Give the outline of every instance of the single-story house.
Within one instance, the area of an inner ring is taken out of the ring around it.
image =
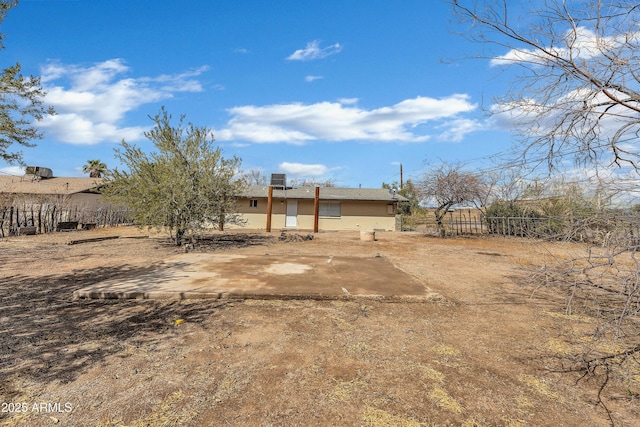
[[[238,200],[237,211],[246,222],[244,228],[261,229],[296,229],[317,231],[358,230],[369,230],[392,231],[397,230],[397,221],[398,203],[409,202],[406,198],[386,189],[318,187],[283,188],[277,189],[272,187],[270,196],[270,186],[250,186]]]
[[[102,199],[99,189],[103,179],[99,178],[69,177],[53,177],[45,178],[34,175],[12,176],[0,175],[0,196],[20,198],[22,203],[49,203],[62,202],[67,205],[95,209],[109,204]]]
[[[22,176],[0,175],[0,236],[4,236],[8,233],[24,233],[47,232],[57,229],[73,229],[79,226],[87,228],[106,223],[113,224],[121,223],[127,220],[124,210],[120,207],[115,214],[112,204],[103,199],[99,191],[104,179],[96,178],[64,177],[54,177],[48,168],[36,168],[42,170]]]
[[[291,229],[316,231],[355,230],[369,230],[392,231],[398,229],[397,221],[398,203],[408,202],[406,198],[386,189],[319,187],[293,187],[260,185],[248,187],[239,197],[237,204],[237,212],[244,221],[243,228],[268,230]],[[100,190],[104,180],[100,178],[56,177],[45,167],[39,171],[21,176],[0,176],[0,224],[25,222],[32,217],[38,218],[38,211],[50,213],[55,208],[59,221],[72,221],[97,222],[93,215],[102,207],[114,207],[103,199]],[[237,227],[227,223],[227,227]],[[16,209],[8,210],[13,205]],[[13,215],[15,219],[6,216]]]

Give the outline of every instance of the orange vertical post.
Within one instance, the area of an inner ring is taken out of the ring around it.
[[[266,230],[267,232],[271,232],[271,223],[272,211],[273,191],[273,187],[269,185],[268,190],[267,211],[267,217]]]
[[[316,186],[315,189],[314,210],[314,233],[318,233],[319,225],[319,201],[320,187]]]

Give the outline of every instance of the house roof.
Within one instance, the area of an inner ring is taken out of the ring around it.
[[[98,188],[105,180],[101,178],[67,177],[57,177],[46,179],[38,179],[29,175],[21,176],[6,176],[0,175],[0,194],[25,194],[48,195],[67,195],[89,191]],[[371,201],[400,202],[409,201],[404,197],[398,194],[392,195],[388,189],[368,188],[352,188],[320,187],[320,196],[321,200],[348,200]],[[285,190],[273,189],[273,197],[281,199],[315,199],[315,187],[301,187]],[[268,186],[249,186],[240,197],[253,198],[268,198]]]
[[[320,200],[348,200],[371,201],[402,202],[409,200],[398,194],[392,195],[388,189],[366,188],[352,188],[320,187]],[[315,199],[315,187],[302,187],[284,190],[274,189],[272,197],[282,199]],[[242,197],[251,198],[268,198],[268,186],[250,186],[242,195]]]
[[[30,175],[20,176],[8,176],[0,175],[0,194],[26,194],[49,195],[67,195],[84,192],[97,188],[103,183],[103,178],[63,177],[57,177],[45,179],[39,179]]]

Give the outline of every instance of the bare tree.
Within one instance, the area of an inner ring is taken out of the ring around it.
[[[483,43],[483,48],[491,51],[479,56],[488,59],[492,67],[517,68],[520,73],[509,91],[498,99],[492,108],[494,114],[506,115],[525,142],[523,153],[528,162],[547,162],[551,166],[570,157],[579,163],[592,165],[629,164],[636,168],[640,151],[632,144],[638,136],[640,116],[640,35],[637,24],[640,19],[640,4],[630,0],[604,1],[600,0],[527,2],[533,9],[522,10],[523,3],[504,0],[450,0],[454,12],[461,22],[467,25],[461,33],[469,39]]]
[[[477,57],[487,59],[492,67],[518,72],[508,91],[497,99],[490,110],[495,119],[507,119],[520,136],[522,144],[518,151],[522,165],[533,168],[543,164],[553,171],[562,168],[568,160],[596,170],[595,183],[581,182],[569,192],[569,197],[547,206],[554,211],[577,210],[588,214],[571,218],[570,226],[561,228],[565,237],[575,239],[590,235],[583,254],[569,259],[560,257],[529,275],[532,284],[548,286],[549,291],[562,291],[567,299],[567,314],[586,314],[596,319],[592,339],[574,358],[568,369],[582,372],[585,378],[589,375],[600,375],[597,400],[607,413],[611,424],[615,422],[603,398],[605,387],[616,375],[629,384],[640,365],[638,358],[640,354],[640,264],[638,260],[640,221],[619,209],[607,208],[608,201],[632,187],[637,188],[640,150],[637,143],[640,130],[640,2],[629,0],[547,0],[543,2],[512,2],[505,0],[449,0],[455,14],[465,27],[461,34],[469,39],[482,43],[483,53]],[[593,190],[594,198],[579,199],[590,203],[575,207],[576,195],[584,194],[585,189]],[[621,167],[630,167],[634,176],[622,175]],[[629,385],[628,396],[636,396]]]
[[[425,202],[435,202],[436,207],[434,212],[439,234],[442,238],[447,234],[443,223],[443,219],[451,207],[465,203],[472,203],[479,206],[481,200],[485,199],[486,186],[481,176],[478,174],[464,170],[461,164],[454,164],[442,163],[428,169],[423,175],[416,185],[419,194]]]
[[[267,185],[269,181],[267,175],[260,169],[250,169],[242,173],[246,180],[248,185]]]
[[[326,179],[310,178],[303,178],[295,180],[291,180],[291,185],[295,187],[326,187],[324,188],[333,187],[337,187],[335,180],[330,178]]]

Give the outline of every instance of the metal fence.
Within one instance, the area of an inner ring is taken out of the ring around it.
[[[615,238],[628,244],[640,244],[640,214],[621,214],[606,212],[584,218],[574,217],[546,217],[542,218],[528,217],[487,217],[478,211],[470,210],[448,212],[442,222],[447,236],[476,235],[490,235],[565,240],[598,242]],[[438,226],[433,216],[404,218],[402,222],[402,229],[420,231],[428,234],[439,235]]]
[[[488,233],[487,224],[480,212],[475,209],[468,209],[448,212],[443,219],[443,225],[445,229],[445,234],[450,236],[457,235],[484,234]],[[431,213],[424,216],[403,216],[401,220],[400,229],[404,231],[419,231],[428,234],[439,235],[439,230],[434,216]]]
[[[498,235],[548,239],[602,243],[615,241],[625,245],[638,245],[640,241],[640,216],[628,214],[622,215],[607,213],[603,213],[587,217],[556,217],[534,218],[500,217],[485,218],[488,233]]]

